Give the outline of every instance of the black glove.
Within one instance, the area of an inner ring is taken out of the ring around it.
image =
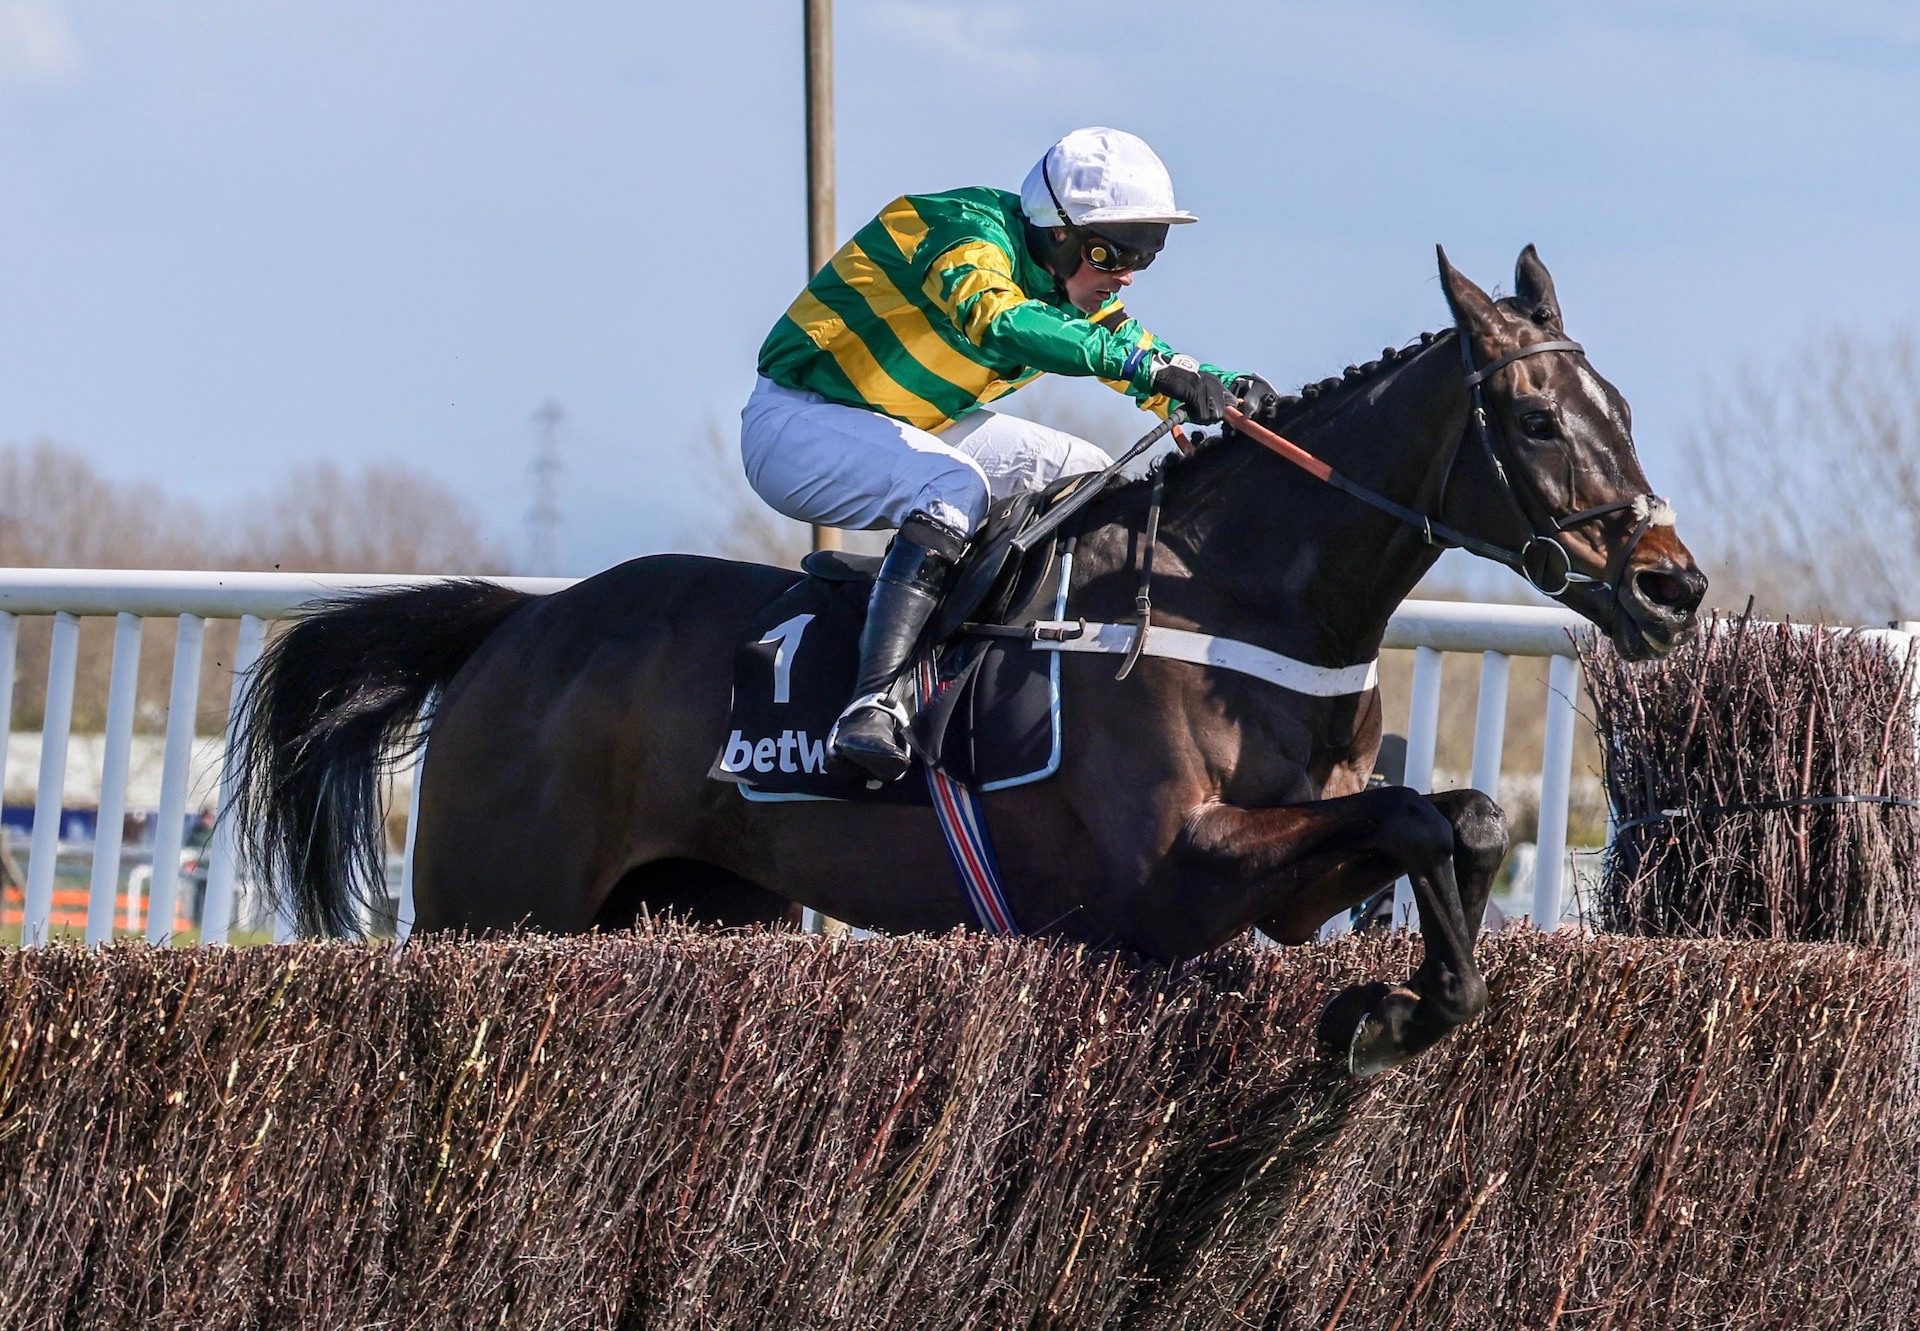
[[[1156,370],[1150,381],[1151,392],[1167,396],[1184,407],[1188,422],[1197,425],[1215,424],[1223,420],[1225,408],[1233,403],[1226,385],[1222,381],[1191,364],[1183,365],[1175,361],[1169,361]]]
[[[1270,412],[1278,402],[1280,395],[1264,378],[1253,374],[1243,374],[1234,378],[1229,385],[1231,392],[1239,399],[1240,409],[1249,416],[1258,418]]]

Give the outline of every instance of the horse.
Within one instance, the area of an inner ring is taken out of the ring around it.
[[[757,803],[707,773],[728,731],[732,653],[750,618],[802,575],[787,569],[677,554],[638,558],[548,596],[470,580],[336,598],[295,622],[267,651],[241,699],[236,817],[252,871],[279,884],[309,929],[349,932],[381,866],[380,771],[423,741],[413,896],[417,930],[588,932],[671,911],[724,926],[777,922],[794,902],[872,930],[940,932],[975,921],[929,809],[848,802]],[[1513,295],[1496,301],[1436,252],[1452,325],[1294,396],[1163,466],[1164,506],[1146,503],[1149,479],[1112,485],[1077,515],[1070,602],[1079,616],[1125,621],[1150,548],[1157,624],[1231,638],[1322,668],[1374,661],[1390,616],[1448,544],[1503,562],[1596,626],[1631,660],[1661,656],[1690,633],[1707,583],[1640,469],[1627,402],[1568,338],[1550,273],[1530,245],[1518,256]],[[1412,883],[1426,950],[1410,978],[1343,989],[1323,1010],[1318,1034],[1362,1073],[1413,1057],[1484,1008],[1488,996],[1472,948],[1508,838],[1505,815],[1486,792],[1367,788],[1383,722],[1377,686],[1332,697],[1292,691],[1236,672],[1147,655],[1121,680],[1110,659],[1063,656],[1063,758],[1053,778],[982,797],[1019,930],[1178,963],[1257,927],[1282,944],[1307,941],[1326,920],[1403,875]],[[430,741],[415,728],[430,706]]]

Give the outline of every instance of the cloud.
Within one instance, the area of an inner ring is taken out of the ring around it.
[[[78,80],[84,64],[81,49],[69,18],[53,0],[0,0],[0,85],[62,86]]]
[[[1045,76],[1045,65],[1030,36],[1031,20],[1028,10],[1010,5],[928,2],[891,4],[872,14],[878,26],[901,43],[942,60],[941,78],[958,73],[982,74],[1016,82],[1038,80]]]

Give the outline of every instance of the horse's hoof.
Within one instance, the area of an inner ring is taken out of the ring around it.
[[[1343,1057],[1355,1077],[1370,1077],[1409,1058],[1398,1035],[1418,996],[1406,989],[1379,981],[1345,988],[1330,1001],[1318,1022],[1317,1037],[1333,1058]]]
[[[1348,1047],[1348,1064],[1350,1073],[1357,1078],[1368,1078],[1388,1069],[1403,1061],[1406,1057],[1392,1036],[1387,1022],[1368,1014],[1356,1027]]]
[[[1316,1037],[1331,1056],[1338,1057],[1347,1053],[1369,1016],[1391,991],[1391,986],[1377,981],[1349,987],[1334,995],[1323,1010],[1316,1027]]]

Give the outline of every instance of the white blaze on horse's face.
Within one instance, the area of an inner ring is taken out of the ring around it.
[[[1657,499],[1641,470],[1631,431],[1631,413],[1623,397],[1594,370],[1583,354],[1565,354],[1515,362],[1517,389],[1504,393],[1491,384],[1487,395],[1515,452],[1528,461],[1535,490],[1558,514],[1573,513],[1616,501],[1630,500],[1634,507],[1625,511],[1636,521],[1647,514],[1644,505]],[[1561,534],[1562,542],[1597,568],[1607,565],[1607,542],[1626,524],[1625,520],[1571,527]]]

